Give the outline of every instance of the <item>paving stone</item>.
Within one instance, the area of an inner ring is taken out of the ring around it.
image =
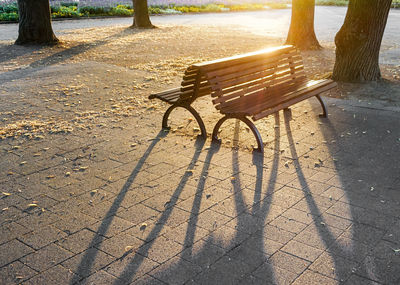
[[[177,227],[171,228],[163,228],[163,236],[178,243],[179,243],[185,247],[191,246],[198,241],[207,236],[210,232],[207,230],[196,226],[195,220],[192,220],[187,223],[183,223]]]
[[[143,245],[143,241],[126,233],[122,233],[111,238],[100,241],[95,247],[105,252],[106,253],[115,257],[120,257],[124,255],[127,251],[131,251],[136,252],[139,247]]]
[[[239,231],[247,232],[247,233],[251,234],[257,231],[262,228],[263,228],[264,224],[264,221],[256,216],[250,214],[246,212],[244,212],[226,224],[227,226],[235,229]]]
[[[204,241],[205,240],[200,240],[189,247],[182,252],[180,256],[184,259],[190,262],[199,266],[204,269],[207,269],[226,253],[226,250],[222,249],[221,247],[215,246],[212,242],[208,240]]]
[[[16,222],[25,227],[30,229],[34,231],[38,229],[39,228],[52,224],[60,218],[56,215],[48,211],[43,212],[41,211],[37,211],[39,212],[35,212],[17,220]]]
[[[122,280],[127,284],[131,282],[139,279],[159,265],[159,263],[155,262],[150,259],[143,256],[137,253],[130,253],[123,258],[118,259],[109,265],[103,270]]]
[[[338,284],[340,283],[336,280],[332,279],[320,274],[307,270],[296,279],[293,283],[294,284],[316,284],[314,285],[321,284]]]
[[[116,215],[136,225],[159,215],[159,212],[148,207],[142,204],[139,204],[134,206],[127,209],[120,209]]]
[[[335,255],[337,255],[359,262],[364,259],[365,256],[369,254],[373,251],[372,247],[362,243],[354,241],[354,240],[343,237],[339,237],[327,250],[329,252]]]
[[[62,262],[67,259],[73,255],[72,253],[54,244],[51,244],[45,247],[44,247],[37,251],[26,256],[21,259],[22,262],[32,268],[38,271],[43,271],[52,267]]]
[[[312,223],[316,219],[312,214],[301,211],[297,209],[291,208],[290,208],[282,214],[282,216],[300,222],[304,224],[308,224]]]
[[[80,280],[80,277],[86,277],[102,269],[108,265],[113,262],[114,258],[107,254],[95,248],[90,248],[82,252],[63,262],[61,265],[77,275]],[[78,281],[77,279],[73,281]]]
[[[365,285],[363,284],[377,285],[382,284],[369,279],[364,278],[360,276],[353,274],[352,274],[350,278],[345,282],[342,284],[351,285]]]
[[[292,219],[286,218],[287,217],[280,216],[269,223],[269,225],[274,226],[293,233],[298,233],[302,231],[307,225],[296,221]]]
[[[292,255],[286,253],[282,251],[279,251],[273,255],[268,261],[271,265],[275,267],[276,266],[280,268],[284,269],[297,274],[301,274],[310,264],[310,262]]]
[[[10,265],[5,266],[0,269],[0,283],[3,284],[19,284],[37,274],[37,272],[25,265],[19,261],[15,261],[15,262],[8,264]]]
[[[326,225],[316,224],[311,224],[301,232],[294,238],[295,240],[313,247],[319,249],[324,250],[334,243],[337,238],[343,233],[343,230],[338,229],[333,227],[327,227]]]
[[[5,223],[0,226],[0,244],[10,241],[15,238],[21,236],[26,233],[32,231],[14,222],[8,222],[10,223]]]
[[[192,279],[187,282],[187,284],[233,284],[237,283],[253,270],[249,265],[238,260],[225,256],[219,260],[208,269],[203,271]]]
[[[317,258],[311,265],[309,269],[336,280],[343,282],[348,279],[353,272],[355,272],[358,266],[358,263],[352,260],[341,257],[337,255],[325,252]]]
[[[94,232],[95,232],[100,235],[107,237],[111,237],[120,233],[134,226],[134,224],[124,219],[120,218],[116,216],[112,216],[102,220],[97,223],[90,226],[88,228]]]
[[[197,225],[207,230],[212,231],[217,229],[217,228],[222,226],[228,223],[231,219],[230,217],[223,215],[211,210],[212,209],[208,209],[200,214],[196,219],[197,219]]]
[[[76,275],[60,265],[57,265],[45,271],[44,271],[30,279],[26,282],[22,284],[33,284],[37,285],[46,284],[57,284],[61,283],[66,284],[72,281],[72,280],[76,280],[78,279]]]
[[[19,240],[23,242],[33,248],[37,250],[49,244],[61,239],[65,238],[67,235],[66,233],[59,230],[52,226],[46,226],[42,228],[41,228],[36,231],[31,232],[26,234],[19,237]]]
[[[296,277],[298,277],[298,275],[297,274],[278,267],[274,266],[267,262],[265,262],[252,273],[253,275],[257,277],[265,283],[261,283],[263,284],[291,284]]]
[[[165,283],[149,275],[145,274],[138,279],[131,283],[129,284],[134,285],[141,285],[148,284],[157,285],[161,285],[165,284]],[[124,282],[123,280],[122,282]]]
[[[103,236],[99,235],[96,233],[87,229],[84,229],[71,235],[65,238],[60,240],[57,244],[62,247],[74,253],[79,253],[89,248],[93,247],[104,240],[105,239]]]
[[[183,250],[182,245],[166,238],[162,236],[152,241],[145,244],[137,250],[138,253],[151,259],[156,262],[161,264],[175,256]]]
[[[68,234],[72,234],[77,232],[83,229],[88,227],[93,224],[97,222],[97,220],[87,215],[83,214],[69,214],[60,219],[53,224],[55,227],[67,233]]]
[[[246,232],[229,227],[225,225],[225,226],[218,227],[215,231],[213,231],[207,236],[203,239],[207,242],[210,242],[217,246],[218,246],[227,251],[228,251],[238,246],[245,240],[251,236]]]
[[[183,284],[187,281],[195,276],[202,271],[199,266],[184,260],[178,257],[175,257],[164,263],[158,267],[149,272],[148,274],[159,280],[160,280],[168,284]]]
[[[10,241],[1,245],[0,246],[0,267],[1,267],[19,259],[24,256],[28,255],[30,253],[34,252],[34,250],[17,240],[14,239]]]
[[[82,280],[77,284],[82,285],[101,285],[114,284],[118,283],[118,279],[112,275],[102,270],[99,271]],[[122,283],[123,282],[119,283],[122,284]]]
[[[315,248],[312,247],[305,244],[303,244],[294,240],[293,240],[289,242],[281,249],[283,251],[299,257],[306,260],[313,262],[315,260],[323,253],[323,250]]]

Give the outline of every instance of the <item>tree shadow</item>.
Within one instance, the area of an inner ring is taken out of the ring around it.
[[[37,60],[31,63],[22,69],[6,72],[1,74],[0,83],[1,84],[8,82],[12,76],[12,80],[17,80],[26,77],[35,72],[43,69],[49,66],[56,65],[66,61],[78,55],[88,51],[99,46],[104,45],[112,41],[117,40],[125,36],[133,34],[138,34],[146,31],[142,29],[134,29],[126,28],[119,32],[104,38],[91,42],[87,43],[83,43],[76,45],[55,53],[43,58]],[[37,50],[44,47],[36,46],[29,46],[23,48],[23,53],[26,54],[32,52],[32,49]],[[7,51],[10,47],[6,46],[0,49],[0,54],[2,50]],[[14,58],[21,56],[16,54]],[[1,59],[4,57],[0,57],[0,61]]]
[[[395,187],[395,178],[387,179],[387,170],[397,162],[395,147],[382,146],[381,136],[375,134],[367,138],[362,137],[363,133],[368,133],[362,128],[370,128],[367,132],[378,132],[384,127],[377,111],[375,116],[371,116],[372,111],[363,111],[360,107],[356,115],[345,113],[337,108],[332,108],[335,120],[323,119],[320,129],[326,143],[329,155],[328,160],[320,161],[322,166],[334,157],[333,164],[325,166],[335,172],[334,178],[335,182],[324,181],[331,186],[323,193],[324,197],[315,193],[311,189],[308,178],[304,173],[304,159],[297,154],[296,146],[290,124],[290,117],[285,113],[285,125],[291,153],[298,181],[303,191],[306,203],[313,220],[313,227],[317,232],[325,250],[311,266],[311,270],[343,282],[347,281],[350,285],[358,282],[366,284],[375,281],[393,284],[399,281],[400,273],[393,273],[398,266],[393,266],[394,251],[390,252],[390,242],[383,241],[385,232],[392,227],[400,215],[395,212],[396,204],[400,204],[400,195],[392,193],[389,197],[394,198],[389,208],[389,202],[382,206],[382,199],[388,199],[386,191]],[[377,150],[384,150],[391,154],[389,159],[380,157],[383,153]],[[321,198],[325,199],[329,206],[321,208]],[[379,259],[375,264],[373,259]],[[375,193],[374,188],[379,189]],[[321,176],[325,174],[322,170]]]

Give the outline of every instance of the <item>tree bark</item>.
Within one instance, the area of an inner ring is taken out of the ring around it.
[[[156,28],[152,24],[149,16],[147,0],[133,0],[134,14],[134,19],[133,23],[132,28]]]
[[[51,24],[51,13],[50,9],[49,0],[18,0],[19,18],[19,33],[18,38],[15,43],[19,45],[30,44],[55,44],[59,42],[59,41],[53,32]]]
[[[379,54],[381,43],[392,0],[350,0],[344,23],[335,38],[336,50],[336,58],[332,78],[337,81],[352,82],[375,81],[381,79],[381,75],[379,67]]]
[[[315,0],[292,0],[292,9],[291,22],[286,42],[286,44],[291,44],[302,50],[314,50],[322,48],[319,43],[316,37],[314,29],[314,20]]]

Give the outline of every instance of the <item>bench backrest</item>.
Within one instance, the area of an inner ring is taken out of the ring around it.
[[[302,59],[297,49],[292,46],[280,46],[282,47],[272,48],[256,52],[194,65],[190,67],[207,80],[210,85],[213,97],[216,97],[213,102],[218,110],[227,104],[231,104],[238,98],[245,96],[250,100],[258,101],[263,96],[276,96],[296,90],[297,87],[306,81]]]
[[[180,94],[181,99],[194,99],[201,96],[208,95],[211,93],[210,85],[205,76],[200,74],[199,69],[189,66],[186,70],[184,74],[183,79],[181,83],[181,96]]]

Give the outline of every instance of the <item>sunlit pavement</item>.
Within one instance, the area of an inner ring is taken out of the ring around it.
[[[400,207],[399,180],[400,112],[397,108],[385,109],[379,105],[328,99],[329,117],[325,119],[318,119],[319,105],[316,100],[311,99],[292,108],[291,113],[280,113],[261,122],[259,127],[266,143],[265,155],[253,154],[241,148],[237,150],[160,130],[161,113],[148,111],[142,116],[125,119],[106,128],[100,127],[67,135],[50,135],[38,141],[13,140],[7,139],[0,142],[2,151],[1,170],[1,233],[0,248],[1,284],[48,284],[147,284],[263,284],[267,283],[324,284],[367,284],[373,282],[380,284],[398,284],[400,280]],[[234,144],[244,145],[253,138],[233,122],[225,127]],[[207,121],[208,128],[216,122]]]
[[[379,105],[375,102],[339,100],[326,98],[329,115],[327,119],[319,119],[320,106],[315,98],[294,106],[290,112],[283,112],[256,123],[266,144],[264,155],[254,154],[245,149],[254,143],[251,133],[234,121],[224,126],[222,146],[210,144],[178,131],[187,114],[175,114],[176,126],[169,132],[160,130],[162,113],[149,108],[135,116],[107,120],[88,129],[77,130],[69,134],[49,134],[37,140],[17,139],[0,140],[0,205],[0,284],[344,284],[400,284],[400,157],[400,108]],[[85,64],[81,66],[61,65],[23,75],[3,84],[33,84],[45,77],[49,85],[64,77],[97,72],[109,73],[110,82],[124,76],[118,67]],[[215,123],[215,113],[203,99],[196,107],[204,117],[209,132]],[[4,107],[16,108],[13,100],[2,100]],[[38,110],[41,106],[19,106],[24,111]],[[69,107],[63,106],[58,111],[69,112]]]

